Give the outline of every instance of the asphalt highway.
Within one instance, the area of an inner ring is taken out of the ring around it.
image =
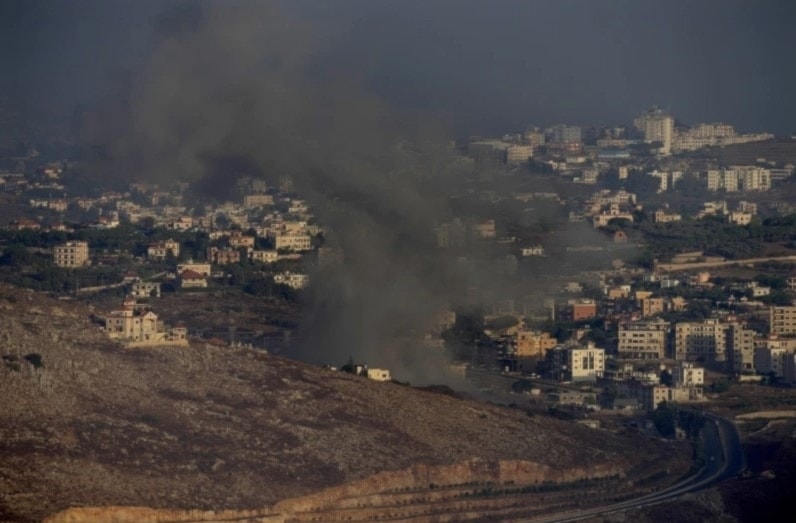
[[[709,421],[701,432],[705,445],[706,463],[700,471],[676,484],[657,492],[611,505],[542,516],[526,521],[530,523],[562,523],[578,521],[586,518],[650,506],[672,500],[687,493],[697,492],[738,474],[746,467],[739,433],[736,425],[727,419],[711,414],[703,413]]]

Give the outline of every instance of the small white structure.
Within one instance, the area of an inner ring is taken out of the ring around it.
[[[367,378],[376,381],[390,381],[391,379],[390,371],[386,369],[368,368],[367,371]]]

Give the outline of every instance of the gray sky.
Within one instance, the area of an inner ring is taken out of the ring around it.
[[[432,112],[453,124],[459,134],[520,130],[527,122],[544,125],[560,122],[590,125],[629,123],[634,115],[653,104],[669,108],[682,122],[726,121],[745,131],[769,130],[784,134],[796,130],[796,42],[796,1],[685,1],[567,0],[563,1],[495,0],[287,1],[286,10],[315,25],[315,35],[324,50],[324,63],[361,78],[366,86],[399,107]],[[23,111],[26,118],[68,120],[76,103],[93,103],[107,92],[111,81],[146,57],[157,16],[170,1],[76,1],[6,0],[0,4],[0,62],[5,67],[0,78],[0,96]]]

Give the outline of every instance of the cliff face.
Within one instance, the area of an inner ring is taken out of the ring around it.
[[[529,417],[523,412],[426,392],[388,383],[379,383],[266,355],[262,352],[192,343],[189,347],[164,347],[130,350],[111,343],[90,319],[91,310],[79,304],[54,300],[29,292],[0,286],[0,500],[0,520],[35,521],[70,507],[126,506],[184,511],[261,510],[280,502],[319,508],[318,502],[304,497],[334,487],[353,489],[348,499],[359,499],[357,480],[386,485],[377,494],[428,483],[449,485],[477,477],[498,483],[513,475],[548,474],[551,481],[567,481],[565,470],[636,467],[665,452],[653,442],[619,437],[542,416]],[[331,506],[341,507],[342,497]]]

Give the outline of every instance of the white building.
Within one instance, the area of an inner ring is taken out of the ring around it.
[[[367,371],[367,378],[376,381],[390,381],[391,379],[390,371],[386,369],[368,368]]]
[[[578,348],[572,348],[567,350],[567,366],[566,373],[572,381],[595,381],[598,377],[602,377],[605,370],[605,349],[597,348],[590,342],[586,347]]]
[[[672,368],[672,385],[675,387],[700,387],[704,385],[704,368],[696,367],[691,364],[683,362],[680,362],[678,365]]]
[[[289,271],[286,272],[274,274],[274,283],[285,285],[294,289],[301,289],[306,287],[309,283],[309,276],[304,274],[292,273]]]

